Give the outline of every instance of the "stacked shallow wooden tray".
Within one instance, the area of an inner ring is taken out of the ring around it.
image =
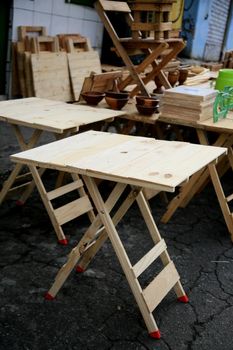
[[[217,94],[216,90],[208,88],[204,88],[197,86],[179,86],[174,88],[166,90],[163,97],[161,101],[161,117],[171,117],[177,119],[181,119],[197,121],[202,121],[211,118],[213,115],[213,105]]]

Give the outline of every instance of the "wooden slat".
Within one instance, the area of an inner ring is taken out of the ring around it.
[[[73,182],[69,184],[68,184],[56,189],[49,192],[48,193],[48,198],[49,200],[53,200],[54,199],[70,192],[83,186],[83,184],[82,180],[77,180]]]
[[[172,22],[160,23],[148,23],[138,22],[134,22],[133,24],[132,22],[131,29],[133,30],[150,31],[164,31],[171,30],[172,28]]]
[[[62,101],[71,101],[72,99],[71,91],[70,87],[68,65],[66,53],[58,53],[46,52],[48,53],[31,54],[32,73],[33,77],[34,89],[36,97],[51,99]]]
[[[135,277],[137,277],[141,275],[160,255],[167,247],[165,242],[163,239],[157,244],[144,256],[134,265],[132,269],[135,275]]]
[[[93,71],[96,75],[101,73],[101,65],[99,56],[98,52],[94,51],[85,51],[87,52],[67,53],[71,81],[72,89],[75,101],[78,101],[80,94],[85,78],[89,76]]]
[[[55,215],[60,226],[66,223],[91,210],[92,210],[92,207],[89,198],[86,196],[84,196],[67,204],[61,207],[54,210]]]
[[[18,26],[18,37],[19,41],[23,41],[26,37],[26,36],[31,35],[35,35],[35,34],[39,35],[43,35],[43,36],[47,35],[46,27],[38,26]]]
[[[171,261],[148,286],[144,289],[142,293],[143,295],[150,312],[152,312],[155,308],[167,294],[176,283],[178,282],[180,278],[178,273],[173,262]]]
[[[233,200],[233,194],[232,194],[227,197],[226,198],[227,202],[229,202]]]
[[[29,162],[40,166],[55,167],[59,170],[70,170],[72,173],[78,171],[83,174],[87,174],[91,176],[121,182],[126,179],[129,184],[147,187],[154,189],[164,189],[173,191],[175,187],[187,179],[194,173],[202,168],[222,154],[226,152],[224,148],[171,141],[156,140],[148,138],[130,136],[100,132],[89,131],[84,133],[42,146],[26,152],[21,153],[12,159]]]
[[[125,12],[130,13],[131,11],[129,7],[126,2],[114,1],[99,0],[99,2],[104,10],[106,11],[110,11]]]

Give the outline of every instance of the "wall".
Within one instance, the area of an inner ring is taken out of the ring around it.
[[[14,0],[13,7],[12,41],[17,41],[17,26],[23,25],[26,26],[46,26],[48,35],[55,35],[61,33],[77,33],[89,37],[91,42],[92,47],[100,52],[102,44],[103,26],[99,19],[95,9],[89,7],[70,4],[65,3],[65,0]]]
[[[223,52],[231,50],[233,50],[233,2],[231,2],[231,7],[229,13],[227,28],[226,34],[225,36],[225,40],[223,48]]]
[[[231,0],[212,0],[211,8],[210,10],[209,19],[208,36],[206,41],[204,50],[203,59],[207,61],[218,61],[221,59],[224,40],[227,29],[228,23],[228,16],[230,8],[230,4]]]
[[[199,3],[196,20],[195,25],[195,32],[191,53],[191,57],[198,59],[203,59],[204,53],[205,44],[207,40],[208,36],[208,32],[210,20],[210,11],[212,0],[207,0],[203,1],[199,1]]]
[[[233,38],[233,22],[232,7],[230,8],[230,4],[233,0],[207,0],[203,1],[199,0],[185,0],[184,12],[182,28],[182,36],[187,42],[186,48],[183,52],[186,56],[205,61],[217,61],[221,59],[223,47],[233,47],[232,36]],[[228,21],[228,15],[231,11],[231,16]]]
[[[182,53],[184,56],[191,57],[193,41],[194,40],[195,30],[196,29],[195,24],[197,16],[199,3],[199,0],[193,1],[195,0],[185,0],[184,4],[184,8],[182,26],[182,34],[181,32],[182,37],[186,42],[186,46]]]

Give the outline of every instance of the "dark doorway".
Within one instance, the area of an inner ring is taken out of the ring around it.
[[[4,1],[0,1],[0,95],[4,95],[6,92],[6,70],[7,58],[8,38],[9,24],[10,16],[10,12],[12,1],[10,0],[6,0]]]

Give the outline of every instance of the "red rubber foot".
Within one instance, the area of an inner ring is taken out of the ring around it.
[[[16,202],[16,206],[23,206],[24,204],[24,202],[20,200],[17,200]]]
[[[46,300],[53,300],[56,298],[47,292],[44,297]]]
[[[178,297],[178,301],[184,303],[188,303],[189,301],[189,299],[187,295],[182,295],[184,296]]]
[[[58,243],[62,245],[68,245],[68,240],[66,239],[60,239],[62,240],[58,240]]]
[[[81,273],[83,273],[85,271],[82,267],[78,265],[76,268],[76,272]]]
[[[161,334],[159,330],[149,333],[150,337],[156,339],[160,339],[161,338]]]

